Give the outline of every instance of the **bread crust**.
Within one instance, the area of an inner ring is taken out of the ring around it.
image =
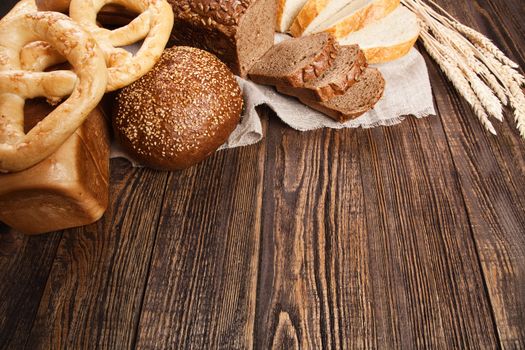
[[[367,62],[364,54],[360,49],[350,71],[344,76],[340,76],[338,80],[334,81],[322,86],[312,86],[310,83],[301,88],[294,88],[294,96],[310,100],[322,102],[327,101],[338,95],[342,95],[361,78],[360,76],[367,66]],[[281,84],[277,85],[277,90],[284,93],[291,88]]]
[[[337,38],[341,38],[352,32],[360,29],[369,23],[384,17],[394,10],[400,4],[400,0],[375,0],[375,1],[357,11],[353,14],[325,30],[331,33]],[[328,0],[309,0],[300,12],[294,21],[290,29],[293,36],[300,36],[306,30],[308,26],[321,12],[328,5]]]
[[[254,71],[250,71],[249,75],[250,79],[259,84],[270,85],[286,84],[297,88],[302,87],[307,83],[321,76],[333,63],[337,55],[340,46],[332,35],[322,34],[315,34],[326,36],[326,42],[322,49],[314,57],[310,63],[305,66],[299,68],[295,71],[284,77],[276,77],[270,76]],[[291,39],[294,40],[301,40],[299,39]]]
[[[174,170],[186,168],[200,162],[212,153],[226,141],[239,122],[243,103],[240,89],[233,75],[224,64],[211,54],[199,49],[188,47],[173,47],[165,51],[160,60],[151,71],[134,83],[120,91],[113,112],[113,126],[116,138],[123,148],[129,152],[132,157],[149,167],[164,170]]]
[[[377,64],[389,62],[405,56],[411,49],[413,47],[419,36],[419,34],[407,41],[396,45],[385,47],[379,47],[364,49],[363,50],[368,62],[371,64]]]
[[[273,0],[249,0],[231,1],[205,0],[167,0],[172,6],[175,19],[170,41],[176,45],[183,45],[195,47],[208,51],[214,54],[230,68],[234,74],[245,77],[253,62],[260,57],[273,45],[276,19],[276,10],[277,2]],[[239,44],[242,40],[241,35],[251,35],[245,32],[251,21],[261,20],[262,17],[264,23],[260,24],[256,31],[256,36],[251,44],[251,49],[247,54]],[[263,4],[265,8],[263,12],[250,21],[243,20],[248,16],[252,15],[252,10],[258,10]]]
[[[110,145],[109,129],[103,113],[101,105],[98,105],[90,114],[82,126],[75,131],[58,150],[38,164],[21,172],[0,175],[0,220],[15,229],[26,234],[37,234],[90,224],[98,220],[103,214],[108,206],[109,184],[109,167]],[[43,100],[32,100],[25,105],[25,128],[30,129],[53,109]]]
[[[377,93],[373,96],[371,96],[368,104],[354,110],[350,113],[344,113],[330,106],[330,100],[324,102],[316,101],[306,98],[296,89],[283,85],[277,86],[277,90],[281,93],[296,97],[304,104],[324,114],[337,121],[342,123],[352,119],[354,119],[368,111],[376,104],[383,95],[385,83],[384,79],[380,72],[375,68],[367,68],[367,70],[373,70],[375,75],[381,79],[377,81]],[[338,98],[346,98],[344,94]],[[354,85],[355,88],[359,88],[359,86]]]
[[[278,32],[286,32],[287,28],[282,28],[282,23],[281,25],[286,0],[277,0],[276,12],[276,16],[275,29]]]
[[[376,1],[365,7],[329,28],[326,31],[334,35],[338,39],[344,37],[350,33],[358,30],[364,27],[371,22],[376,21],[386,16],[396,9],[400,5],[400,0],[376,0]]]
[[[320,13],[327,5],[329,2],[329,0],[308,0],[296,17],[292,23],[289,29],[290,33],[295,37],[301,36],[304,31],[307,27]]]

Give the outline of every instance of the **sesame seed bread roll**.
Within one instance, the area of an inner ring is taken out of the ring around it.
[[[239,122],[243,103],[241,91],[233,75],[223,63],[213,55],[200,49],[180,46],[167,49],[153,69],[141,78],[119,92],[113,111],[113,125],[118,142],[138,161],[146,166],[163,170],[174,170],[187,168],[203,160],[215,151],[223,144]]]

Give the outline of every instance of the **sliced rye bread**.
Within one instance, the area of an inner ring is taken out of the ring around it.
[[[339,47],[333,36],[327,33],[319,33],[314,35],[286,40],[274,46],[260,59],[254,64],[248,75],[253,82],[268,85],[277,85],[279,84],[290,85],[294,87],[302,87],[307,83],[322,75],[332,64],[338,53]]]
[[[385,83],[383,76],[376,68],[366,68],[360,77],[359,81],[349,88],[344,95],[336,96],[328,101],[324,102],[320,102],[302,98],[300,93],[294,88],[282,86],[277,86],[277,90],[282,93],[297,97],[302,103],[326,115],[339,122],[344,122],[359,116],[370,110],[383,95]]]
[[[294,88],[295,96],[315,101],[327,101],[338,95],[344,94],[359,78],[362,73],[367,67],[367,63],[364,54],[357,45],[341,46],[339,52],[331,67],[324,72],[321,76],[305,84],[303,88]]]
[[[394,60],[407,54],[415,43],[419,35],[420,29],[417,17],[414,13],[405,7],[400,5],[397,9],[382,19],[372,23],[360,30],[351,34],[346,37],[339,40],[340,44],[358,44],[364,52],[369,63],[382,63]]]

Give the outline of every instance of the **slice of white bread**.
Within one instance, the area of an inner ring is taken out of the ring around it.
[[[401,5],[390,14],[382,19],[369,24],[364,28],[345,37],[338,41],[342,45],[358,44],[364,52],[367,59],[368,63],[381,63],[391,61],[403,56],[408,53],[415,43],[419,35],[420,29],[416,15],[405,7]]]
[[[290,28],[291,35],[298,36],[323,31],[330,31],[337,37],[342,37],[351,32],[360,29],[368,23],[381,18],[385,16],[396,8],[399,4],[399,0],[308,0],[296,17]]]
[[[350,33],[365,27],[371,23],[381,19],[388,15],[400,5],[400,0],[375,0],[367,5],[355,10],[351,7],[347,7],[341,11],[335,16],[329,20],[322,23],[316,31],[326,31],[332,33],[336,38],[340,38],[344,37]]]
[[[303,7],[308,0],[277,0],[277,6],[276,27],[276,31],[283,33],[286,33],[299,12]]]

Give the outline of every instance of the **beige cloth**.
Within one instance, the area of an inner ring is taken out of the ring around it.
[[[334,121],[326,116],[303,105],[297,99],[280,94],[272,87],[259,85],[247,80],[237,77],[238,82],[243,92],[245,106],[241,122],[221,148],[231,148],[253,144],[258,142],[264,137],[260,118],[254,107],[264,104],[268,105],[284,123],[297,130],[305,131],[323,128],[354,128],[361,127],[365,128],[394,125],[402,121],[404,117],[410,115],[420,118],[435,114],[431,87],[427,69],[424,59],[417,50],[412,49],[409,54],[395,61],[375,66],[382,72],[386,82],[384,94],[382,98],[371,111],[355,119],[342,124]],[[113,147],[112,157],[128,157],[116,147]]]
[[[230,148],[252,144],[261,140],[263,136],[261,123],[255,107],[262,104],[268,105],[282,121],[296,130],[305,131],[323,128],[354,128],[361,127],[365,128],[394,125],[402,121],[406,115],[410,115],[420,118],[435,114],[432,93],[427,69],[424,59],[417,50],[413,49],[406,56],[390,63],[375,65],[382,73],[386,82],[384,94],[382,98],[371,111],[353,120],[343,123],[336,122],[322,114],[300,103],[297,99],[280,94],[272,87],[259,85],[245,79],[237,78],[243,91],[245,104],[245,111],[241,123],[230,137],[224,148]]]

